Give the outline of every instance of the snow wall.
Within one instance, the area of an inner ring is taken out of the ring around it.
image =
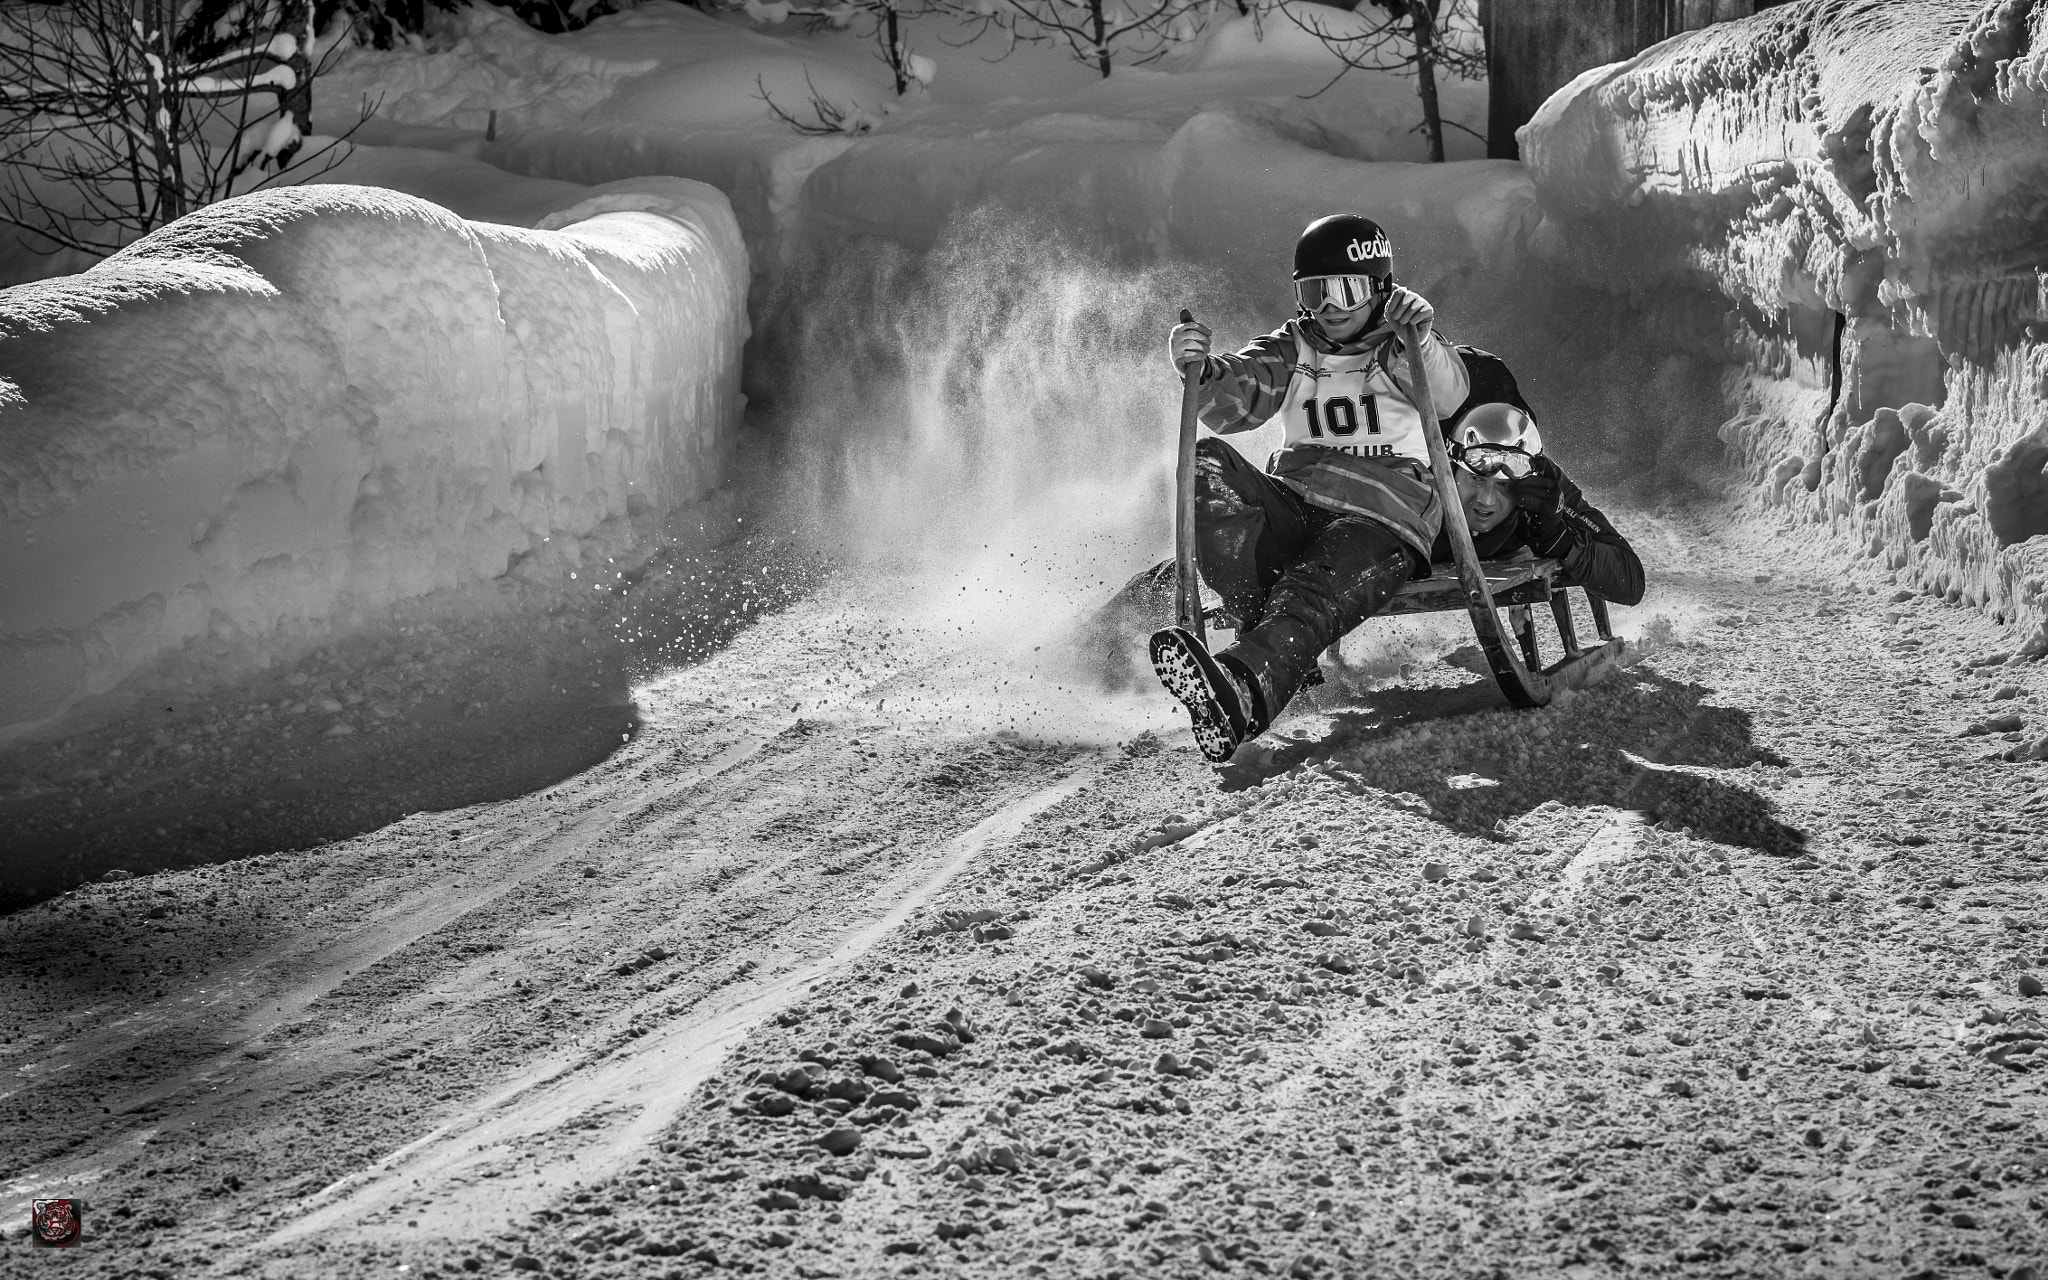
[[[726,198],[702,183],[663,178],[593,195],[531,229],[466,221],[442,207],[390,190],[336,184],[269,191],[221,203],[179,220],[82,273],[0,291],[0,734],[48,718],[80,695],[107,690],[163,649],[202,634],[290,648],[375,620],[397,602],[500,580],[559,587],[582,560],[656,537],[664,515],[715,487],[738,420],[748,261]]]
[[[1664,42],[1631,61],[1589,71],[1553,97],[1517,137],[1547,214],[1538,248],[1631,313],[1636,342],[1720,360],[1734,413],[1718,434],[1762,503],[1844,532],[1909,579],[2035,631],[2031,652],[2048,649],[2048,404],[2045,287],[2048,277],[2048,6],[2029,0],[1808,0]]]
[[[871,237],[923,252],[937,245],[965,214],[992,206],[1042,220],[1105,259],[1133,263],[1195,261],[1215,270],[1235,293],[1286,303],[1289,255],[1302,227],[1334,206],[1368,207],[1401,247],[1403,278],[1442,302],[1475,288],[1490,294],[1511,274],[1537,220],[1536,195],[1517,164],[1481,161],[1447,165],[1367,161],[1332,155],[1226,113],[1200,111],[1173,128],[1078,115],[972,136],[893,134],[851,139],[760,140],[715,133],[655,135],[628,126],[586,125],[527,130],[484,147],[483,160],[521,174],[595,184],[647,173],[689,173],[732,193],[767,289],[800,257]]]
[[[783,39],[776,26],[752,30],[680,5],[653,0],[566,36],[543,36],[488,8],[466,9],[449,22],[449,52],[359,50],[322,84],[333,130],[348,125],[347,104],[374,100],[378,114],[359,141],[452,149],[529,179],[599,184],[668,173],[710,182],[730,196],[757,266],[755,321],[774,320],[772,295],[786,270],[818,256],[861,257],[865,241],[930,251],[977,211],[994,207],[1048,224],[1094,259],[1132,266],[1197,262],[1280,318],[1289,309],[1288,260],[1301,226],[1339,206],[1366,207],[1396,235],[1403,276],[1436,299],[1499,296],[1538,221],[1534,190],[1513,162],[1411,163],[1422,152],[1413,81],[1356,75],[1325,96],[1308,96],[1336,67],[1322,45],[1282,19],[1222,21],[1169,72],[1132,67],[1102,81],[1058,51],[1022,47],[993,62],[988,48],[967,42],[977,23],[932,28],[920,46],[941,62],[940,94],[894,104],[870,44],[845,33]],[[814,93],[883,121],[872,133],[802,136],[769,114],[766,97],[796,107]],[[1441,87],[1447,115],[1484,120],[1484,86],[1447,78]],[[1453,132],[1453,154],[1479,155],[1482,144]],[[1319,21],[1346,23],[1343,12],[1318,7]],[[495,110],[495,139],[479,132]]]

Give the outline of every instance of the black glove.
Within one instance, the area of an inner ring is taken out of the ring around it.
[[[1541,556],[1559,556],[1568,548],[1571,530],[1563,512],[1565,482],[1561,472],[1549,458],[1541,454],[1534,456],[1532,473],[1512,482],[1511,490],[1517,506],[1521,511],[1530,546]]]

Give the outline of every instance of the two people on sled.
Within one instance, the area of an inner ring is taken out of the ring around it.
[[[1424,431],[1444,429],[1452,446],[1458,489],[1481,558],[1504,556],[1521,547],[1563,563],[1562,580],[1626,606],[1644,592],[1641,564],[1631,547],[1542,450],[1534,419],[1504,363],[1488,353],[1456,346],[1434,330],[1431,303],[1394,280],[1391,243],[1379,225],[1357,214],[1339,214],[1313,222],[1296,243],[1293,274],[1299,313],[1285,325],[1229,355],[1211,351],[1211,330],[1197,322],[1176,325],[1168,339],[1174,364],[1198,380],[1199,420],[1219,436],[1253,429],[1277,418],[1285,425],[1285,443],[1263,473],[1221,438],[1204,437],[1196,447],[1195,535],[1200,573],[1240,624],[1234,644],[1212,655],[1194,635],[1175,626],[1152,635],[1153,668],[1168,691],[1188,708],[1204,756],[1219,763],[1267,727],[1314,674],[1322,651],[1385,606],[1410,578],[1428,576],[1431,560],[1451,560]],[[1441,426],[1421,421],[1400,330],[1407,324],[1420,333],[1422,362],[1434,404],[1460,406]]]

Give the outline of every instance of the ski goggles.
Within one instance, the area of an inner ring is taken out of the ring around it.
[[[1367,275],[1342,275],[1305,278],[1294,283],[1299,304],[1312,315],[1325,310],[1347,313],[1360,310],[1393,290],[1393,278]]]
[[[1463,446],[1456,459],[1475,474],[1484,477],[1497,476],[1512,480],[1523,478],[1533,473],[1533,456],[1523,450],[1512,446],[1486,444],[1476,444]]]

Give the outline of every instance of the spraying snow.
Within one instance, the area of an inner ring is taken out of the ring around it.
[[[763,424],[778,442],[781,509],[838,563],[892,603],[876,611],[958,648],[944,697],[958,700],[948,713],[975,720],[983,694],[1006,681],[1014,727],[1033,734],[1090,739],[1160,726],[1157,708],[1116,710],[1107,731],[1095,674],[1071,649],[1074,627],[1131,574],[1163,554],[1172,460],[1170,405],[1162,394],[1160,299],[1215,296],[1215,281],[1187,268],[1120,267],[1050,226],[988,212],[966,220],[932,253],[918,254],[882,240],[847,246],[794,263],[770,304],[774,319],[758,350],[765,366],[794,373],[760,404]]]

